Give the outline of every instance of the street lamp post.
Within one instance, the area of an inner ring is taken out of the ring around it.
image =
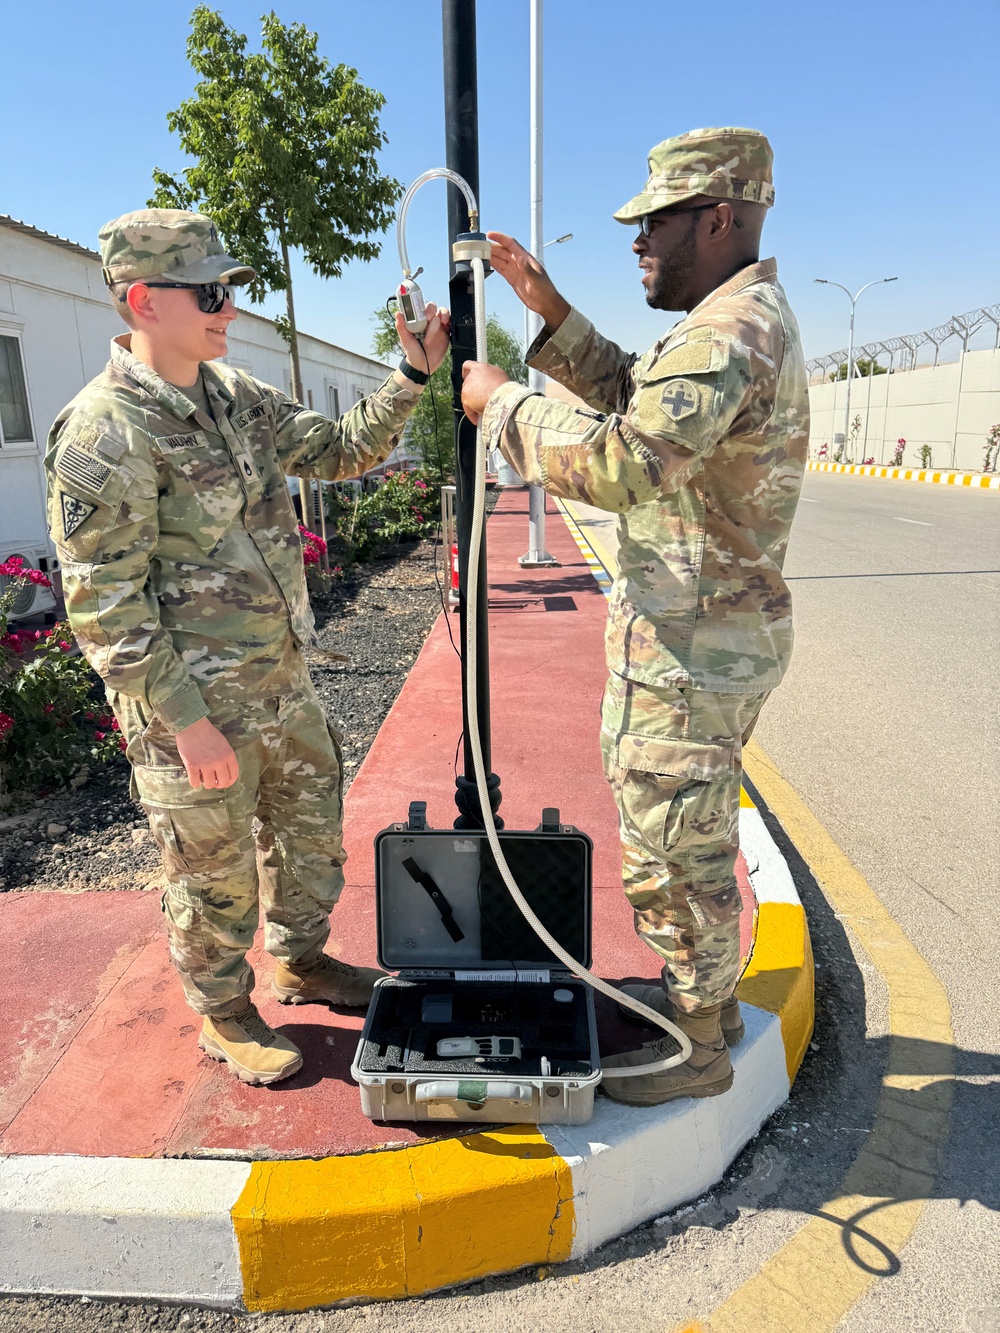
[[[529,326],[529,320],[531,313],[525,305],[523,314],[524,322],[524,332],[523,336],[525,353],[530,345],[532,338],[531,330]],[[572,232],[543,243],[542,250],[556,244],[568,242],[574,238]],[[540,317],[535,316],[536,320]]]
[[[873,281],[865,285],[853,296],[847,288],[841,284],[823,279],[813,279],[816,283],[838,287],[846,293],[851,303],[851,310],[846,385],[844,443],[844,462],[850,461],[847,456],[849,435],[851,387],[853,371],[853,357],[856,304],[861,294],[870,287],[898,280],[896,276]]]
[[[543,0],[530,0],[530,161],[531,251],[538,260],[542,256],[543,143],[542,121],[543,117]],[[528,551],[517,561],[524,568],[555,566],[559,563],[546,549],[545,491],[539,486],[528,486],[529,532]],[[529,387],[536,392],[542,392],[544,381],[539,372],[529,371]]]

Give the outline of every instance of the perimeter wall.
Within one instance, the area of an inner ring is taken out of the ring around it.
[[[919,448],[926,443],[932,450],[931,467],[982,471],[986,433],[1000,418],[1000,350],[967,351],[957,362],[854,379],[850,399],[850,421],[860,416],[861,424],[854,456],[842,461],[858,462],[872,457],[876,464],[889,463],[900,436],[906,440],[903,462],[910,465],[921,464]],[[827,458],[832,462],[843,433],[847,381],[810,384],[811,431],[810,456],[816,459],[824,443],[828,445]]]

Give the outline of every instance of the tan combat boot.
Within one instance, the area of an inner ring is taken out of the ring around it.
[[[323,954],[310,965],[278,963],[272,985],[273,994],[285,1004],[326,1003],[337,1006],[350,1007],[366,1006],[372,998],[375,982],[388,974],[377,969],[357,967]]]
[[[227,1063],[241,1081],[253,1085],[267,1085],[290,1076],[302,1068],[302,1054],[291,1041],[272,1030],[263,1020],[254,1006],[248,1001],[245,1009],[234,1015],[222,1018],[208,1015],[204,1019],[198,1046],[214,1059]]]
[[[691,1015],[677,1009],[672,1020],[692,1041],[692,1054],[686,1062],[658,1073],[620,1079],[605,1077],[602,1084],[604,1092],[615,1101],[634,1106],[653,1106],[683,1097],[708,1097],[723,1093],[732,1086],[733,1074],[728,1048],[722,1033],[720,1017],[721,1004],[703,1007]],[[665,1058],[676,1052],[676,1043],[667,1033],[659,1041],[645,1044],[639,1049],[608,1057],[602,1063],[605,1070],[643,1065]]]
[[[620,988],[624,993],[653,1009],[670,1021],[675,1021],[677,1010],[661,986],[656,984],[629,984]],[[737,997],[733,995],[722,1002],[720,1013],[722,1031],[728,1047],[739,1044],[746,1032]],[[619,1003],[618,1011],[625,1020],[637,1026],[653,1027],[637,1014]]]

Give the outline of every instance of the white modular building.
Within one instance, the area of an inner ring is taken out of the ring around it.
[[[95,251],[0,214],[0,564],[14,553],[36,568],[54,569],[54,548],[46,531],[44,458],[46,436],[58,412],[107,364],[110,340],[125,329],[110,305],[102,277],[100,257]],[[300,361],[306,405],[333,418],[381,385],[391,369],[383,363],[308,335],[299,334]],[[290,393],[289,350],[270,320],[243,309],[229,339],[228,362]],[[35,615],[53,606],[51,594],[31,584],[13,614]],[[415,462],[403,441],[384,466],[403,468]]]

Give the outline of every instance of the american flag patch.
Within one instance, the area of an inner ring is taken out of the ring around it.
[[[63,478],[94,493],[101,493],[114,471],[112,467],[87,451],[80,448],[74,444],[70,444],[61,453],[55,466],[55,471]]]

